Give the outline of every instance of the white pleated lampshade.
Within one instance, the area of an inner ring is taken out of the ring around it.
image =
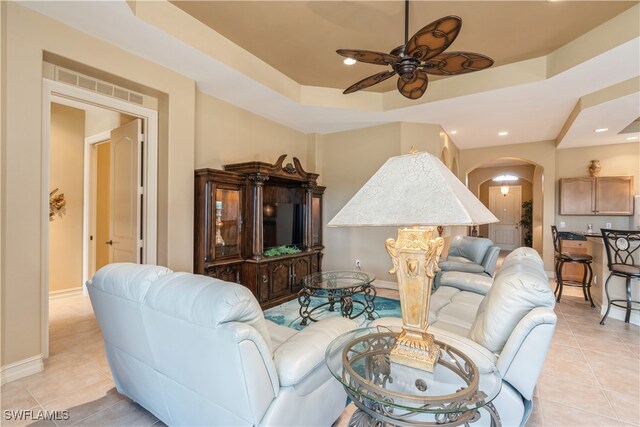
[[[327,225],[332,226],[375,226],[452,225],[477,225],[498,222],[498,220],[465,186],[438,158],[429,153],[416,153],[389,158]]]

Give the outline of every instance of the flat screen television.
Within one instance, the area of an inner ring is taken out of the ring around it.
[[[263,210],[263,245],[264,249],[280,246],[301,246],[303,242],[304,228],[304,205],[291,203],[264,203]]]

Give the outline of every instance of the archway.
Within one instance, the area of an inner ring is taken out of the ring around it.
[[[450,169],[449,155],[449,151],[447,147],[446,146],[442,148],[440,156],[440,160]]]
[[[453,160],[452,161],[451,168],[450,168],[453,173],[457,176],[459,177],[459,165],[457,156],[454,156]]]
[[[543,250],[543,196],[544,168],[540,165],[527,159],[510,157],[498,157],[478,164],[465,175],[468,188],[488,207],[488,196],[486,189],[490,186],[491,180],[498,175],[508,174],[516,176],[523,185],[522,202],[532,200],[532,220],[531,233],[532,247],[542,254]],[[489,236],[489,226],[481,226],[479,230],[480,235]],[[492,184],[499,186],[500,182]]]

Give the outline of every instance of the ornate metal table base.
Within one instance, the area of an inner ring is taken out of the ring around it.
[[[421,421],[413,420],[412,417],[419,415],[424,415],[419,412],[412,412],[408,411],[400,415],[394,415],[394,408],[384,406],[375,401],[357,396],[348,389],[346,389],[348,395],[357,407],[348,424],[349,427],[422,427],[436,426],[441,427],[459,426],[463,425],[468,427],[473,423],[479,420],[481,416],[480,409],[476,409],[460,413],[454,413],[436,414],[433,421]],[[497,410],[492,403],[489,403],[482,408],[491,416],[491,427],[501,427],[501,421]]]
[[[325,287],[315,287],[316,282],[312,282],[308,284],[303,280],[303,286],[298,295],[298,299],[300,306],[299,312],[302,319],[300,324],[304,326],[307,325],[309,320],[316,322],[318,319],[313,317],[313,313],[322,308],[328,306],[328,311],[335,311],[336,302],[340,304],[341,315],[346,318],[353,319],[361,315],[365,314],[368,320],[374,320],[376,289],[371,284],[373,276],[363,283],[356,284],[352,286],[336,287],[331,287],[332,282],[340,279],[344,277],[331,278],[331,274],[344,273],[360,276],[364,273],[356,272],[327,272],[315,274],[316,276],[323,275],[325,279],[328,276],[327,282],[329,286]],[[312,297],[325,299],[328,300],[314,307],[310,307]],[[352,297],[356,294],[363,294],[364,302]],[[356,309],[354,314],[355,305],[362,309]]]
[[[435,341],[441,351],[437,362],[439,370],[429,372],[394,363],[390,359],[390,352],[399,337],[395,332],[360,333],[356,331],[336,347],[341,355],[341,361],[337,362],[338,351],[330,350],[328,366],[345,387],[346,392],[358,409],[350,420],[349,427],[392,427],[467,426],[481,419],[483,408],[490,417],[492,426],[501,426],[500,416],[491,401],[500,390],[500,377],[491,361],[481,370],[467,354],[445,342]],[[480,387],[481,376],[492,381]]]

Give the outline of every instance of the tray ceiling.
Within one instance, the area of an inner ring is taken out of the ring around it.
[[[404,21],[404,2],[398,1],[180,1],[172,3],[225,37],[275,68],[300,84],[344,89],[364,77],[384,70],[384,67],[361,63],[351,66],[344,65],[335,50],[340,48],[373,50],[387,52],[403,43]],[[635,5],[636,1],[415,1],[410,3],[410,35],[434,20],[447,15],[459,15],[463,20],[462,31],[449,50],[480,52],[493,58],[497,66],[546,55]],[[394,88],[397,80],[393,78],[367,90],[384,93]]]

